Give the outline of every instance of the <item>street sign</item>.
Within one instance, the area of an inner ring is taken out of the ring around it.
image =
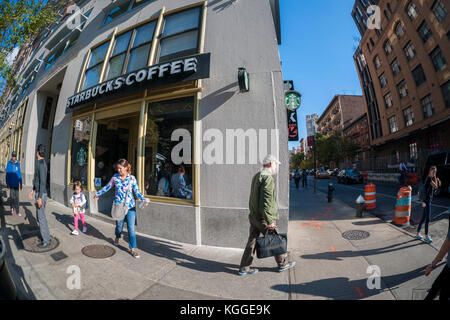
[[[297,110],[300,107],[301,103],[301,95],[299,92],[291,90],[285,92],[285,103],[288,110],[293,111]]]
[[[287,111],[288,117],[288,131],[289,141],[297,141],[299,140],[298,131],[297,112],[294,110],[294,111],[289,110]]]
[[[311,136],[307,137],[308,148],[309,147],[313,147],[314,145],[314,136]]]

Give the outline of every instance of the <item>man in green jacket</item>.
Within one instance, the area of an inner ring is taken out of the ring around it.
[[[250,228],[250,235],[243,255],[241,261],[239,271],[239,275],[243,276],[249,274],[256,274],[258,270],[250,267],[252,263],[257,239],[262,232],[264,235],[267,229],[272,230],[276,229],[275,221],[279,219],[278,211],[278,207],[276,199],[274,177],[277,171],[277,166],[281,163],[273,156],[268,154],[263,161],[263,169],[254,176],[252,180],[249,203],[250,215],[249,214]],[[278,271],[282,272],[295,267],[295,262],[287,262],[287,255],[284,254],[279,256],[275,256],[275,260],[278,265]]]

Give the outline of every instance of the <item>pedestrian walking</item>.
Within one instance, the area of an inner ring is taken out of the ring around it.
[[[82,193],[83,189],[82,185],[80,181],[75,181],[73,184],[73,189],[74,191],[70,200],[70,204],[72,205],[74,217],[74,230],[72,231],[72,235],[79,235],[78,228],[78,221],[80,217],[83,227],[82,233],[86,233],[87,229],[85,218],[86,207],[87,201],[85,195]]]
[[[253,177],[251,186],[249,204],[250,213],[249,216],[250,228],[248,241],[241,260],[239,271],[239,276],[249,275],[257,273],[259,269],[251,268],[255,251],[256,241],[260,234],[264,234],[269,230],[276,230],[276,226],[275,221],[279,219],[277,202],[275,194],[275,189],[274,176],[277,171],[277,165],[281,163],[272,155],[269,155],[264,158],[262,170]],[[275,260],[278,266],[278,271],[282,272],[295,267],[295,262],[287,262],[287,254],[282,255],[275,256]]]
[[[307,177],[308,175],[306,169],[303,169],[302,174],[302,186],[303,188],[307,187]]]
[[[294,174],[294,179],[296,187],[296,189],[299,189],[299,185],[301,177],[299,170],[297,168],[295,175]]]
[[[140,257],[137,251],[136,235],[135,231],[136,215],[136,207],[135,200],[133,196],[133,192],[141,201],[146,201],[145,206],[149,205],[148,203],[140,191],[135,177],[131,175],[131,166],[126,159],[120,159],[117,163],[117,172],[119,173],[114,174],[108,184],[95,194],[94,200],[98,200],[100,196],[109,191],[113,187],[115,187],[115,193],[114,204],[121,204],[125,202],[128,209],[127,213],[122,221],[116,221],[115,236],[114,245],[118,247],[125,222],[126,220],[129,237],[129,247],[131,255],[135,258],[139,258]]]
[[[450,250],[450,215],[449,218],[449,226],[447,236],[438,253],[435,258],[430,265],[428,265],[425,271],[425,276],[429,276],[429,275],[436,266],[444,257],[447,253],[447,262],[439,276],[436,279],[432,285],[431,289],[428,294],[425,300],[433,300],[439,292],[439,301],[447,301],[450,297],[450,258],[448,254]]]
[[[400,177],[400,183],[403,187],[406,184],[408,171],[407,167],[403,161],[401,161],[399,165]]]
[[[422,218],[418,226],[417,231],[416,239],[422,240],[423,237],[420,233],[423,224],[425,221],[425,235],[426,237],[424,241],[427,243],[431,243],[433,241],[429,235],[429,224],[431,217],[431,208],[433,197],[434,192],[441,186],[441,180],[436,176],[437,170],[436,166],[432,166],[429,171],[429,173],[425,181],[423,189],[421,193],[422,206],[424,209]]]
[[[31,199],[35,198],[36,202],[37,217],[38,219],[42,240],[38,247],[43,248],[49,247],[51,243],[51,238],[45,213],[45,209],[47,200],[47,165],[45,159],[46,151],[44,145],[40,144],[37,148],[36,155],[37,160],[35,165],[35,169],[33,183],[33,191],[29,194],[29,198]]]
[[[11,160],[8,162],[6,170],[6,182],[7,186],[10,191],[10,200],[11,206],[10,210],[11,214],[21,216],[19,209],[19,188],[21,191],[23,187],[22,184],[22,180],[20,164],[17,160],[17,156],[16,152],[11,152]]]

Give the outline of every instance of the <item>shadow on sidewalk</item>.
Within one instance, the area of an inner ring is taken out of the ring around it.
[[[9,271],[16,288],[19,299],[24,300],[36,300],[36,297],[33,292],[27,281],[23,270],[21,266],[17,265],[15,258],[12,254],[10,239],[12,238],[16,245],[19,250],[22,245],[20,239],[20,234],[15,225],[10,225],[6,223],[5,216],[9,214],[4,207],[2,202],[0,204],[0,236],[4,236],[4,242],[6,246],[6,257],[5,261],[7,262]],[[16,226],[18,227],[25,225],[23,224]]]
[[[331,260],[340,261],[344,258],[360,257],[365,256],[369,256],[388,253],[413,247],[420,245],[425,245],[425,243],[414,239],[382,248],[372,249],[369,250],[353,251],[348,250],[344,251],[332,251],[319,253],[315,254],[303,255],[300,257],[303,259],[308,259]],[[416,243],[406,246],[398,247],[403,244],[411,243],[412,242]]]
[[[390,276],[382,276],[380,289],[368,289],[367,283],[373,283],[370,278],[365,279],[353,280],[343,277],[330,278],[312,281],[307,283],[293,285],[283,284],[272,286],[272,289],[287,293],[290,290],[298,294],[310,295],[332,299],[341,299],[350,300],[367,298],[378,294],[387,289],[393,290],[408,281],[424,276],[424,273],[426,266],[407,272]],[[411,289],[411,300],[413,296],[413,292]]]

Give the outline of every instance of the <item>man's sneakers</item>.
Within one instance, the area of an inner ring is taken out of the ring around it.
[[[295,267],[296,263],[297,262],[294,261],[290,262],[283,266],[281,266],[278,268],[278,272],[283,272],[287,270],[291,269]]]
[[[51,241],[47,243],[41,242],[41,243],[36,246],[41,249],[49,247],[51,245]]]
[[[253,270],[251,267],[250,269],[244,270],[239,270],[239,276],[252,275],[258,273],[258,269],[253,268]]]
[[[73,235],[77,235],[78,237],[79,233],[78,230],[74,229],[76,230],[73,230],[71,234]]]

